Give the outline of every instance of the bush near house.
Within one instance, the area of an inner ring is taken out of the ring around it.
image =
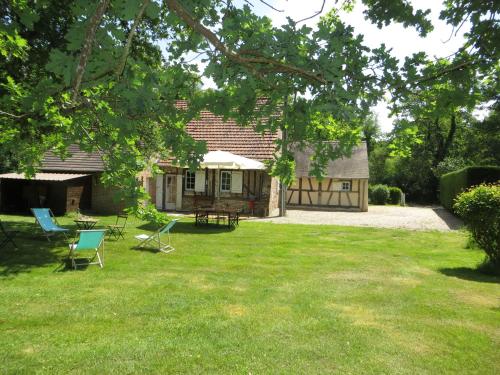
[[[369,201],[372,204],[380,205],[391,204],[400,204],[401,202],[403,192],[400,188],[388,186],[383,184],[377,184],[375,185],[370,185],[368,189]]]
[[[403,193],[401,189],[397,187],[389,187],[389,203],[392,204],[396,204],[396,205],[401,203],[401,198]]]
[[[500,180],[500,167],[496,166],[471,166],[449,173],[443,175],[440,179],[440,201],[443,206],[449,210],[453,210],[453,204],[456,197],[468,188],[472,186],[484,183],[494,183]]]
[[[500,184],[482,184],[467,191],[459,195],[453,207],[456,213],[463,219],[471,233],[473,239],[481,249],[485,251],[487,255],[487,263],[492,266],[496,273],[500,273]]]
[[[371,195],[370,199],[371,203],[379,205],[385,205],[387,202],[389,198],[390,194],[389,189],[387,185],[378,184],[371,187]]]

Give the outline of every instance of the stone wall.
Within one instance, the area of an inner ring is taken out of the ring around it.
[[[242,213],[250,215],[261,216],[267,216],[269,211],[269,201],[265,199],[257,200],[255,201],[253,210],[250,208],[249,199],[239,197],[235,195],[231,197],[221,197],[212,201],[211,197],[204,197],[189,195],[191,196],[183,196],[183,205],[182,210],[189,211],[193,211],[195,207],[208,207],[218,209],[238,210]]]
[[[273,177],[270,177],[271,181],[270,180],[269,196],[269,200],[268,215],[271,216],[278,216],[279,214],[279,193],[280,185],[278,179]]]

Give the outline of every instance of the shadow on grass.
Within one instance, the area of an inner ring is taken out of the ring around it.
[[[88,267],[92,266],[88,263],[91,261],[89,258],[78,258],[74,260],[77,264],[77,269],[73,268],[71,261],[69,258],[62,258],[64,259],[60,259],[58,266],[55,268],[53,272],[64,272],[85,271]]]
[[[478,282],[491,283],[500,283],[500,277],[485,274],[476,269],[464,267],[459,267],[455,268],[443,268],[439,269],[439,272],[447,276],[454,277],[465,280]]]
[[[171,230],[172,233],[202,234],[217,234],[221,233],[230,232],[236,229],[235,227],[231,227],[231,228],[226,225],[218,225],[214,224],[202,225],[197,226],[192,222],[178,222]],[[148,223],[139,226],[136,228],[147,231],[151,234],[157,230],[158,230],[158,226],[152,223]]]
[[[17,231],[14,240],[18,247],[18,250],[9,244],[0,249],[0,277],[7,277],[16,275],[23,272],[28,272],[33,268],[43,267],[50,264],[59,263],[62,255],[61,248],[67,248],[67,242],[63,235],[52,237],[49,243],[46,238],[38,229],[34,223],[22,222],[16,222],[3,220],[3,222],[9,230]]]

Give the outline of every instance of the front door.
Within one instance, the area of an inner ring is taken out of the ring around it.
[[[164,210],[176,210],[176,175],[163,174],[157,176],[156,185],[156,205],[157,209]]]
[[[170,210],[175,210],[176,206],[176,175],[166,175],[165,186],[165,209]]]

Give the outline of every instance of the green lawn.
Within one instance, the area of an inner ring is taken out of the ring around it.
[[[151,251],[133,250],[134,234],[147,232],[149,228],[141,222],[130,220],[126,240],[106,242],[105,268],[91,267],[77,271],[61,270],[60,265],[67,248],[63,240],[52,244],[35,234],[33,218],[1,215],[8,226],[23,230],[18,240],[23,246],[18,252],[6,247],[0,250],[0,373],[201,373],[261,374],[266,373],[412,374],[445,373],[498,374],[500,339],[499,279],[480,275],[473,270],[482,257],[481,252],[465,249],[466,234],[326,226],[282,225],[245,221],[234,231],[212,228],[198,229],[189,218],[175,226],[173,240],[176,251],[168,255]],[[114,217],[100,217],[100,223],[111,223]],[[61,224],[71,224],[70,218],[61,218]]]

